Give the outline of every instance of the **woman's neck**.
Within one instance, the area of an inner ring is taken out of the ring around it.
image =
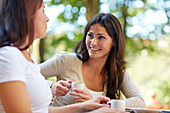
[[[21,51],[25,58],[29,61],[33,63],[34,63],[32,59],[31,60],[31,56],[29,52],[28,53],[28,49],[24,50]]]
[[[106,70],[105,65],[106,61],[103,59],[99,60],[98,58],[98,60],[90,59],[86,62],[83,62],[83,67],[87,68],[85,69],[91,72],[90,73],[97,76],[98,75],[99,76],[104,74],[105,75]]]
[[[94,60],[96,61],[89,59],[91,60],[86,61],[88,62],[83,62],[82,66],[83,78],[85,84],[87,88],[93,91],[103,91],[104,87],[105,80],[106,74],[105,61],[101,60],[103,61],[97,60],[98,61]]]

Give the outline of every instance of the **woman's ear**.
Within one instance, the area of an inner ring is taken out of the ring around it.
[[[112,46],[116,46],[115,40],[112,41]]]

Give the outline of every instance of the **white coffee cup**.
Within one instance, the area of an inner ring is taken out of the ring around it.
[[[72,82],[71,87],[71,91],[72,93],[74,88],[80,89],[84,89],[84,84],[76,82]]]
[[[76,82],[72,82],[70,91],[73,92],[74,92],[73,89],[75,88],[80,89],[84,89],[84,84]],[[76,98],[78,96],[72,96]]]
[[[107,104],[110,108],[114,109],[118,109],[122,111],[125,111],[125,101],[123,100],[118,100],[114,99],[112,100],[107,102]]]

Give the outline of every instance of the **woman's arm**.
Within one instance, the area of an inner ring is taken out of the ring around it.
[[[121,89],[122,92],[126,98],[125,100],[126,102],[126,107],[133,107],[142,108],[146,108],[146,106],[143,95],[142,94],[139,89],[138,89],[136,85],[132,80],[127,72],[125,72],[125,75],[124,80],[122,84]]]
[[[106,97],[102,96],[98,97],[95,97],[97,98],[81,103],[73,104],[60,107],[49,107],[49,113],[82,113],[89,112],[93,110],[95,110],[102,107],[106,107],[106,104],[99,104],[102,103],[107,103],[110,99]]]
[[[44,62],[40,64],[39,65],[41,74],[46,78],[47,78],[51,77],[56,76],[56,77],[60,75],[63,71],[67,65],[67,60],[66,62],[67,58],[67,54],[63,54],[65,53],[57,55],[56,56],[51,58]]]
[[[106,104],[110,99],[106,97],[102,96],[98,97],[97,97],[91,100],[81,103],[74,104],[61,107],[49,107],[49,113],[126,113],[124,112],[119,110],[113,109],[106,107],[107,106]],[[105,104],[100,104],[103,103]]]
[[[6,113],[31,113],[30,105],[28,97],[25,83],[20,81],[14,81],[10,82],[0,83],[0,99],[4,109]]]
[[[59,107],[54,107],[50,106],[49,109],[49,113],[81,113],[81,112],[83,109],[81,105],[77,104],[70,104],[72,105],[68,105]]]

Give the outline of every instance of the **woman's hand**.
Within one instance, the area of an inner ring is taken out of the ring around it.
[[[82,106],[83,109],[80,111],[78,112],[84,113],[89,112],[93,110],[96,110],[102,107],[107,107],[107,104],[104,103],[106,103],[111,100],[110,99],[110,98],[103,96],[98,96],[100,97],[96,97],[92,99],[85,102],[79,103],[77,104],[81,106]]]
[[[71,91],[70,94],[70,95],[75,96],[81,97],[79,98],[75,98],[74,101],[77,102],[83,102],[89,100],[91,100],[93,98],[90,93],[84,90],[76,88],[74,88],[72,93]]]
[[[82,113],[124,113],[126,112],[115,109],[112,109],[108,107],[107,106],[107,102],[110,101],[110,98],[104,96],[101,96],[97,97],[88,101],[81,103],[78,104],[82,104],[85,109],[84,110]]]
[[[51,88],[53,95],[58,96],[65,96],[69,91],[70,90],[72,81],[71,80],[67,81],[59,80],[61,81],[56,82],[52,84]]]

